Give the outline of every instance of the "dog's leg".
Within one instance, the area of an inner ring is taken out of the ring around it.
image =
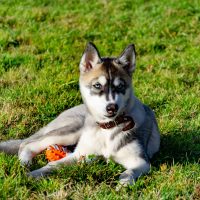
[[[27,174],[32,177],[37,178],[48,175],[49,174],[54,170],[57,169],[59,169],[60,166],[65,165],[69,165],[75,163],[79,160],[80,156],[74,152],[74,153],[69,154],[68,156],[61,159],[57,161],[50,162],[45,166],[39,169],[33,171]]]
[[[120,175],[119,180],[121,185],[129,185],[134,184],[134,183],[137,179],[137,178],[143,174],[148,173],[150,169],[150,164],[148,160],[142,151],[139,147],[139,145],[135,144],[135,146],[138,146],[133,152],[133,150],[130,144],[125,147],[118,152],[117,153],[115,158],[114,159],[116,162],[124,166],[127,169]]]
[[[142,175],[143,174],[148,173],[150,169],[150,164],[146,161],[144,159],[138,158],[134,158],[136,159],[132,159],[132,167],[131,165],[130,168],[127,169],[121,174],[119,178],[120,184],[124,185],[127,186],[125,185],[130,185],[134,184],[138,177]],[[131,161],[131,157],[130,160],[128,157],[129,161],[127,162],[130,162]]]
[[[65,111],[62,113],[54,120],[45,127],[40,130],[36,133],[23,141],[20,146],[18,153],[20,159],[22,164],[30,164],[33,157],[45,149],[50,145],[54,144],[67,145],[71,145],[76,144],[80,136],[80,131],[84,124],[85,119],[86,111],[85,105],[80,105]]]
[[[35,140],[25,145],[21,151],[19,151],[19,158],[22,164],[31,164],[32,158],[38,154],[49,146],[53,144],[66,145],[66,146],[69,145],[75,144],[77,143],[81,133],[79,130],[78,132],[74,133],[66,133],[65,135],[61,135],[55,136],[57,135],[45,137],[38,139],[40,140]]]
[[[33,142],[34,141],[39,140],[45,136],[48,137],[54,135],[62,135],[66,133],[69,133],[74,132],[79,129],[83,126],[85,120],[85,116],[87,113],[86,108],[84,104],[83,104],[76,106],[67,110],[63,112],[55,119],[47,125],[28,138],[21,140],[11,140],[0,142],[0,152],[2,151],[6,153],[13,154],[20,154],[25,146],[29,143]]]
[[[80,130],[81,134],[81,136],[77,145],[74,152],[61,159],[57,161],[54,161],[49,163],[45,166],[37,170],[30,172],[29,175],[33,177],[38,177],[47,175],[53,171],[53,170],[57,169],[62,165],[69,165],[78,161],[80,161],[84,160],[87,162],[91,162],[91,159],[88,158],[89,155],[97,155],[97,149],[95,145],[88,144],[88,138],[87,134],[86,136],[82,133],[89,133],[86,131],[88,130],[83,128],[83,129]],[[63,136],[61,139],[63,140]],[[68,138],[67,138],[68,140],[70,139]],[[90,139],[90,136],[89,137]]]

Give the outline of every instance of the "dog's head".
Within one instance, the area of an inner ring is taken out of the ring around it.
[[[135,50],[134,45],[129,45],[122,53],[119,57],[115,58],[101,58],[99,53],[97,49],[94,44],[88,43],[80,62],[80,78],[79,82],[80,84],[80,88],[83,100],[86,105],[96,121],[101,122],[105,122],[113,120],[119,115],[124,112],[132,94],[132,74],[135,68]]]

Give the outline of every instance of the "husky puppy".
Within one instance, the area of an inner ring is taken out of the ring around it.
[[[122,53],[119,57],[101,57],[97,49],[94,44],[88,43],[80,61],[80,77],[79,84],[84,104],[72,108],[63,112],[53,121],[33,135],[26,139],[20,140],[11,140],[0,143],[0,150],[9,153],[13,154],[18,152],[19,158],[22,164],[30,164],[33,157],[38,154],[52,144],[67,145],[77,144],[74,152],[63,158],[57,161],[50,162],[45,166],[29,173],[30,176],[37,177],[44,176],[63,165],[69,165],[75,163],[84,156],[86,159],[88,155],[101,155],[107,159],[111,158],[116,162],[122,165],[126,170],[120,176],[120,183],[125,185],[134,183],[139,176],[150,171],[150,164],[149,159],[159,150],[160,140],[159,130],[157,124],[154,113],[150,108],[139,101],[134,95],[132,85],[132,74],[135,70],[136,58],[134,45],[129,45]]]

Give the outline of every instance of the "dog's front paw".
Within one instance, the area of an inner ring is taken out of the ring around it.
[[[120,184],[124,186],[131,185],[133,185],[135,183],[135,179],[133,170],[127,170],[125,171],[120,175],[119,180]]]
[[[128,170],[124,171],[121,175],[120,174],[119,181],[118,185],[117,185],[115,190],[118,191],[119,191],[125,187],[129,186],[130,185],[134,185],[135,183],[134,173],[133,170]]]
[[[27,154],[23,152],[22,152],[18,155],[21,165],[26,166],[30,166],[32,163],[32,157]]]

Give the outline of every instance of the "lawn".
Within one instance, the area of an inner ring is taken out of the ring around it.
[[[108,163],[99,160],[90,165],[83,163],[76,166],[66,167],[56,172],[47,179],[36,180],[26,177],[26,169],[21,166],[16,156],[10,156],[0,152],[0,199],[118,199],[200,199],[200,45],[200,1],[156,0],[149,1],[135,0],[118,0],[114,1],[102,0],[68,0],[0,0],[0,141],[12,138],[24,138],[30,135],[49,122],[64,110],[81,103],[78,81],[79,74],[78,65],[85,46],[88,41],[93,41],[99,48],[101,55],[118,56],[124,47],[131,43],[136,44],[137,58],[137,68],[133,78],[133,83],[136,95],[145,103],[155,110],[161,133],[161,150],[153,159],[150,173],[139,178],[135,185],[117,191],[115,190],[122,167],[112,162]],[[32,170],[46,163],[43,155],[38,155],[35,160]]]

